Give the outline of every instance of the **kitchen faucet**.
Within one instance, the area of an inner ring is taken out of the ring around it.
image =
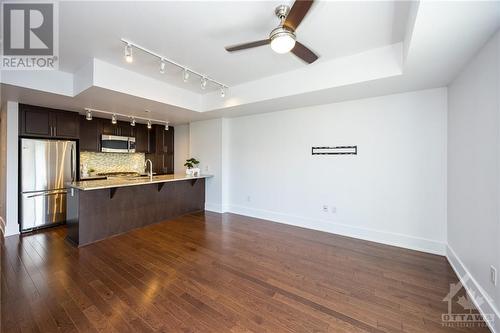
[[[148,173],[150,181],[154,180],[153,179],[153,175],[152,162],[150,159],[146,159],[146,160],[144,165],[146,170],[147,170],[147,166],[149,161],[149,171]]]

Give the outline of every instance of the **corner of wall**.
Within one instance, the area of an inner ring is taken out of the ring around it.
[[[484,318],[493,317],[493,321],[486,321],[490,330],[494,333],[500,333],[500,311],[495,307],[495,303],[493,299],[481,286],[455,252],[452,247],[448,244],[446,252],[446,256],[455,273],[459,279],[462,285],[468,294],[468,298],[473,301],[474,304]],[[478,301],[483,299],[483,302]]]
[[[7,101],[7,111],[6,151],[7,156],[6,163],[6,193],[5,220],[6,224],[5,233],[5,237],[9,236],[19,234],[18,209],[18,123],[19,105],[17,102]]]

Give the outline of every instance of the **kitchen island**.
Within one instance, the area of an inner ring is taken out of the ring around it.
[[[177,217],[185,214],[204,210],[205,200],[205,179],[211,175],[189,176],[177,174],[148,177],[139,177],[128,179],[117,179],[82,181],[67,184],[70,188],[67,199],[67,216],[68,240],[79,247],[138,228]]]

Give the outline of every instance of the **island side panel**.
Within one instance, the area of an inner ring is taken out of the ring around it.
[[[181,215],[204,210],[205,198],[205,179],[197,179],[136,186],[119,187],[111,198],[109,189],[85,191],[79,191],[79,240],[78,244],[81,246],[138,228],[177,217]]]
[[[75,245],[79,245],[79,195],[80,191],[76,189],[70,189],[68,192],[66,203],[67,201],[67,215],[66,219],[67,231],[67,239]]]

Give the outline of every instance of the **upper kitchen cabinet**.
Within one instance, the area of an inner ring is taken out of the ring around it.
[[[103,119],[97,118],[95,119],[101,123],[102,134],[107,135],[112,135],[129,137],[133,136],[133,132],[132,127],[129,122],[118,121],[117,124],[112,124],[111,120],[107,119]]]
[[[54,135],[53,136],[60,138],[66,138],[79,139],[79,114],[75,112],[60,111],[56,110],[52,112],[52,119]]]
[[[130,137],[134,136],[133,131],[133,126],[131,126],[129,122],[127,122],[119,121],[117,125],[116,124],[118,133],[119,136]]]
[[[146,125],[137,123],[133,130],[133,136],[135,137],[136,141],[136,152],[146,153],[150,153],[150,146],[149,137],[150,131],[147,127]]]
[[[79,117],[78,113],[52,109],[21,104],[19,106],[20,111],[19,136],[32,137],[79,139]]]
[[[99,119],[87,120],[85,116],[80,116],[80,142],[79,146],[81,151],[85,151],[98,152],[100,151],[100,124]]]
[[[101,134],[108,135],[119,135],[119,130],[117,124],[112,124],[111,120],[107,119],[93,118],[95,119],[91,121],[96,121],[96,123],[99,123],[100,131]]]

